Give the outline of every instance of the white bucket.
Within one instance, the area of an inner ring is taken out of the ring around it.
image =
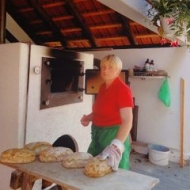
[[[168,165],[169,160],[169,156],[170,150],[166,147],[160,145],[156,145],[152,144],[153,145],[148,145],[149,151],[149,161],[154,164],[159,165],[165,166]]]

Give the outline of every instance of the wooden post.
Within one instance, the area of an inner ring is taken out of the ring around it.
[[[185,81],[182,77],[180,80],[180,156],[181,154],[180,159],[180,166],[183,167],[184,167],[184,106],[185,90]]]
[[[5,42],[5,36],[6,26],[5,28],[6,22],[6,0],[0,0],[0,44],[4,44]]]

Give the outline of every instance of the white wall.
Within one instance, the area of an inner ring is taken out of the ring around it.
[[[23,146],[24,140],[24,135],[26,106],[26,99],[27,77],[27,70],[28,66],[27,62],[29,54],[28,48],[28,44],[20,44],[17,43],[13,44],[1,44],[0,47],[0,130],[1,128],[0,136],[0,152],[10,148],[20,147]],[[10,176],[12,170],[7,167],[0,165],[0,190],[7,190],[9,186]]]
[[[41,46],[32,45],[31,50],[30,73],[29,92],[27,118],[27,123],[26,142],[37,141],[48,141],[52,143],[60,136],[64,134],[69,134],[73,136],[77,140],[79,147],[79,151],[87,151],[87,148],[90,142],[90,127],[84,127],[80,124],[80,120],[83,114],[91,112],[92,99],[92,95],[86,95],[84,94],[82,103],[77,103],[59,106],[51,108],[45,109],[40,110],[40,102],[41,80],[41,74],[34,74],[34,67],[38,66],[41,68],[42,61],[42,57],[49,57],[49,53],[48,48]],[[85,69],[93,67],[93,55],[91,54],[82,53],[77,59],[85,62],[84,67]]]
[[[31,45],[31,53],[29,53],[29,44],[21,43],[14,43],[12,44],[4,44],[0,45],[0,126],[1,130],[0,137],[0,153],[6,149],[13,148],[23,147],[24,143],[39,141],[46,141],[52,143],[60,136],[64,134],[70,134],[75,138],[79,146],[79,151],[86,151],[90,142],[90,127],[83,127],[80,123],[80,119],[83,114],[91,112],[92,96],[83,94],[83,102],[71,104],[40,110],[41,73],[36,75],[34,72],[34,67],[39,66],[41,69],[42,57],[50,57],[49,52],[49,48],[41,46]],[[12,169],[2,165],[0,165],[0,190],[8,190],[9,188],[10,178]],[[85,69],[89,68],[93,68],[93,54],[82,53],[77,59],[83,61]],[[30,58],[30,65],[29,72],[30,76],[29,81],[28,99],[27,96],[28,66],[29,56]],[[40,185],[40,182],[36,184],[37,190]]]
[[[143,66],[147,58],[151,60],[153,59],[157,68],[158,69],[162,69],[167,71],[169,76],[170,76],[169,81],[172,99],[171,105],[169,108],[164,106],[164,105],[158,98],[158,92],[161,85],[164,79],[148,79],[144,80],[138,79],[134,79],[130,78],[131,86],[136,102],[139,107],[137,139],[139,141],[150,143],[163,145],[171,148],[173,155],[170,159],[173,161],[179,161],[180,143],[180,79],[182,76],[185,80],[186,87],[185,90],[185,106],[184,121],[185,125],[184,134],[184,147],[185,159],[188,159],[190,155],[190,124],[188,120],[190,116],[190,77],[189,72],[190,62],[189,64],[190,57],[190,53],[188,49],[184,48],[153,48],[151,49],[131,49],[121,50],[103,51],[99,51],[93,52],[95,57],[100,59],[108,54],[115,54],[119,56],[123,61],[124,69],[133,68],[134,65]]]

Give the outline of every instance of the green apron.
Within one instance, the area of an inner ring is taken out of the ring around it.
[[[98,127],[93,125],[91,127],[91,142],[87,152],[95,156],[99,155],[111,142],[114,138],[115,139],[119,126],[102,127]],[[124,143],[125,149],[125,150],[122,155],[122,158],[119,165],[119,168],[121,168],[129,170],[130,165],[129,160],[130,153],[131,149],[130,141],[130,137],[128,137]]]

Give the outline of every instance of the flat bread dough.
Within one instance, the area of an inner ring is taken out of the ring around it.
[[[98,157],[95,157],[89,161],[85,166],[83,170],[84,174],[90,177],[95,177],[95,178],[104,176],[105,175],[111,172],[112,172],[112,168],[107,164],[107,160],[99,160]]]
[[[32,142],[25,145],[24,148],[27,148],[35,152],[36,155],[39,155],[41,151],[45,150],[53,146],[48,142],[46,142],[40,141],[42,142],[38,141],[40,142]]]
[[[45,150],[44,150],[41,152],[40,153],[38,157],[38,159],[42,162],[55,162],[62,161],[64,156],[66,155],[73,154],[73,152],[70,148],[62,147],[52,147],[50,148],[49,148]]]
[[[0,161],[4,163],[28,163],[33,162],[36,158],[36,157],[35,153],[31,150],[24,148],[11,148],[13,149],[8,149],[1,153]]]
[[[86,152],[73,152],[75,153],[64,156],[62,162],[62,166],[66,168],[84,168],[87,163],[89,160],[90,159],[92,158],[92,155]]]

